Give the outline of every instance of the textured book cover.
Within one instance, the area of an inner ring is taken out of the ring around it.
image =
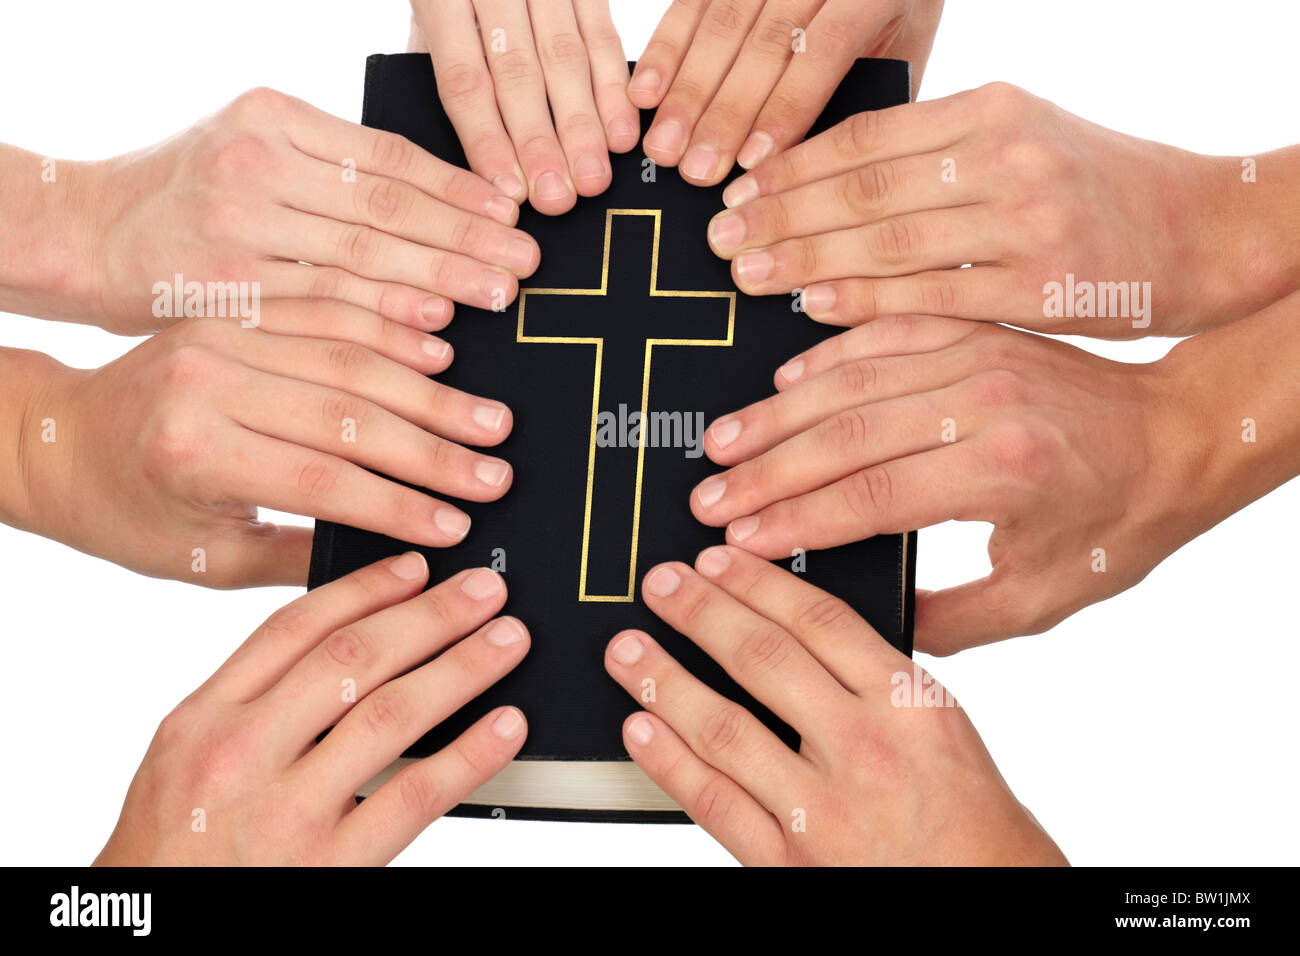
[[[492,450],[515,466],[514,487],[497,503],[455,502],[473,518],[467,539],[450,549],[423,549],[435,583],[467,567],[489,565],[504,573],[510,592],[505,611],[524,621],[533,636],[532,651],[516,671],[411,748],[408,758],[435,752],[494,705],[518,705],[529,719],[529,737],[517,761],[457,812],[470,815],[593,820],[686,820],[683,814],[630,762],[620,740],[621,722],[638,705],[603,670],[604,645],[620,629],[643,628],[703,680],[751,709],[795,747],[798,736],[739,688],[714,662],[648,611],[639,598],[640,581],[650,566],[666,560],[692,561],[701,549],[723,541],[723,530],[700,525],[689,511],[688,496],[696,483],[721,470],[702,454],[703,430],[714,418],[770,395],[775,368],[835,332],[794,310],[791,296],[749,297],[735,290],[727,263],[710,252],[705,233],[728,181],[707,190],[686,184],[675,169],[655,169],[639,149],[612,158],[613,186],[557,218],[523,209],[518,226],[537,238],[543,258],[515,301],[499,314],[458,305],[456,319],[442,334],[455,348],[455,362],[438,380],[510,405],[516,422],[510,438]],[[847,601],[896,648],[911,653],[915,533],[887,536],[802,556],[803,577]],[[430,60],[420,53],[369,58],[363,123],[400,134],[450,163],[467,165],[454,130],[440,104]],[[859,60],[812,131],[819,132],[857,112],[905,103],[909,95],[909,66],[899,60]],[[350,527],[317,522],[309,586],[315,587],[411,545]],[[653,113],[642,113],[643,133]]]

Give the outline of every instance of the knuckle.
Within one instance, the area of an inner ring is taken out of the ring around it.
[[[434,589],[423,592],[422,599],[422,605],[425,615],[431,620],[440,624],[450,624],[453,620],[452,610],[445,599]]]
[[[404,219],[409,203],[409,198],[400,184],[393,180],[385,178],[377,178],[373,186],[368,190],[365,200],[365,210],[369,219],[380,224],[399,224]]]
[[[413,766],[401,772],[394,780],[401,807],[411,816],[418,820],[431,819],[438,815],[441,794],[436,781],[430,774],[420,772],[419,766]]]
[[[711,714],[700,728],[698,744],[700,754],[706,762],[715,764],[716,759],[734,749],[742,736],[743,726],[743,716],[740,706],[727,700]]]
[[[1005,478],[1027,482],[1033,482],[1045,475],[1044,454],[1041,444],[1036,440],[1033,430],[1023,422],[1007,421],[990,430],[986,438],[986,455],[996,474]]]
[[[268,87],[262,86],[250,89],[241,94],[230,104],[230,108],[241,117],[258,119],[281,112],[289,107],[293,97]]]
[[[339,235],[337,253],[339,260],[353,271],[364,271],[372,261],[373,257],[376,235],[375,231],[370,227],[362,224],[352,224],[342,229]]]
[[[1026,91],[1012,84],[1001,81],[995,81],[977,88],[974,92],[976,103],[979,108],[999,118],[1011,119],[1020,111],[1029,95]]]
[[[682,618],[685,625],[689,628],[697,627],[707,614],[714,603],[711,591],[702,588],[698,593],[691,597],[682,609]]]
[[[585,137],[594,138],[602,133],[602,127],[595,113],[587,110],[580,110],[564,116],[558,123],[557,130],[561,135],[562,139],[580,139]]]
[[[339,477],[339,471],[333,463],[326,459],[315,459],[299,467],[295,480],[295,486],[300,495],[310,502],[314,502],[329,495],[337,484]]]
[[[539,75],[538,66],[530,54],[519,48],[513,48],[498,54],[493,63],[493,71],[497,78],[497,86],[504,89],[514,88],[537,79]]]
[[[385,684],[367,696],[361,708],[361,715],[367,729],[374,737],[388,737],[402,732],[411,722],[413,707],[411,700],[393,684]]]
[[[837,368],[838,388],[842,396],[853,401],[864,401],[875,391],[879,375],[877,363],[870,359],[859,359],[847,363]]]
[[[893,266],[902,265],[909,261],[919,249],[919,240],[914,227],[905,220],[896,218],[884,219],[867,232],[867,246],[869,254],[878,262]]]
[[[570,31],[560,31],[550,36],[540,49],[545,63],[566,70],[586,70],[588,66],[587,46],[580,34]]]
[[[1019,372],[1007,367],[1000,367],[976,374],[969,380],[974,402],[980,407],[1007,408],[1025,404],[1028,399],[1028,382]]]
[[[719,832],[721,827],[732,813],[733,803],[728,778],[719,773],[710,776],[697,793],[695,801],[696,822],[712,832]]]
[[[867,444],[870,432],[869,412],[862,408],[851,408],[839,413],[829,420],[823,433],[826,451],[830,453],[851,454],[863,448]]]
[[[874,111],[865,111],[853,115],[839,126],[836,141],[840,151],[852,157],[867,155],[874,151],[878,146],[881,134],[879,114]]]
[[[738,670],[742,673],[756,677],[767,674],[779,669],[789,658],[794,648],[792,638],[782,629],[773,626],[757,630],[745,636],[736,648],[736,661]]]
[[[356,431],[363,430],[369,416],[370,405],[362,400],[343,392],[328,392],[321,401],[321,419],[322,427],[326,434],[337,433],[349,420]]]
[[[956,283],[951,277],[943,275],[926,278],[919,287],[920,302],[922,311],[928,314],[953,316],[958,309],[959,298]]]
[[[487,93],[490,87],[489,75],[485,67],[464,61],[457,61],[446,65],[437,78],[437,85],[441,99],[448,103],[457,103]]]
[[[292,603],[277,610],[264,622],[259,630],[264,637],[275,642],[292,639],[309,632],[312,624],[312,616],[297,603]]]
[[[788,15],[778,13],[770,16],[763,17],[753,30],[746,41],[750,46],[765,56],[785,58],[791,53],[791,45],[796,29],[801,29],[805,26]]]
[[[271,148],[259,134],[249,132],[230,136],[212,147],[206,157],[206,169],[212,181],[226,187],[245,185],[256,174],[270,166]]]
[[[730,39],[745,26],[748,16],[747,5],[736,0],[716,0],[709,7],[707,15],[701,26],[707,34],[719,39]]]
[[[842,201],[852,211],[860,215],[867,215],[880,207],[893,192],[894,182],[897,176],[896,169],[892,163],[882,162],[858,167],[842,179]]]
[[[397,134],[385,133],[378,136],[373,145],[372,162],[374,168],[382,172],[402,173],[409,169],[413,161],[416,147],[406,138]]]
[[[314,298],[332,299],[337,297],[343,289],[343,272],[330,267],[315,267],[312,272],[309,287],[309,297]]]
[[[370,364],[371,354],[365,347],[353,342],[334,342],[326,347],[325,361],[326,367],[337,376],[347,380],[365,371]]]
[[[869,526],[873,522],[878,521],[881,515],[888,513],[893,501],[893,489],[892,478],[886,466],[875,466],[855,473],[845,480],[844,489],[845,506],[863,523]]]
[[[843,630],[856,622],[857,616],[845,602],[830,595],[821,595],[801,603],[794,609],[793,622],[797,632],[835,632]]]
[[[221,372],[221,360],[216,352],[194,341],[197,337],[209,334],[196,323],[190,323],[186,329],[187,342],[175,348],[166,355],[161,364],[162,379],[166,384],[188,392],[198,386],[213,384]]]
[[[354,669],[365,665],[373,658],[374,652],[371,638],[357,626],[349,626],[333,632],[325,641],[324,648],[329,658],[346,669]]]

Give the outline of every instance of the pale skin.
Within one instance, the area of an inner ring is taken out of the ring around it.
[[[729,185],[723,197],[728,208],[710,224],[709,239],[715,253],[732,261],[732,276],[744,292],[757,295],[802,291],[802,306],[810,317],[830,324],[855,325],[882,315],[920,313],[1014,324],[1031,330],[1115,339],[1192,334],[1251,314],[1300,286],[1300,147],[1289,147],[1249,159],[1208,157],[1106,130],[1008,84],[997,83],[945,98],[856,115],[833,128],[770,159]],[[1045,284],[1066,282],[1067,273],[1089,282],[1150,282],[1150,323],[1137,328],[1129,317],[1088,318],[1045,314]]]
[[[654,681],[654,700],[623,723],[627,751],[644,771],[740,862],[751,865],[1059,865],[1066,862],[1061,852],[1009,789],[963,710],[956,706],[897,706],[898,674],[914,677],[913,662],[890,646],[844,603],[743,549],[720,545],[700,553],[693,568],[676,561],[653,568],[643,581],[642,596],[652,611],[711,655],[744,688],[799,732],[802,746],[794,752],[746,710],[700,683],[644,631],[621,632],[608,645],[604,664],[612,677],[640,702],[647,680]],[[941,688],[921,677],[934,698],[947,699]]]
[[[779,394],[715,421],[706,432],[705,452],[726,470],[701,482],[691,494],[691,510],[703,523],[726,528],[727,541],[769,559],[956,519],[992,522],[989,577],[957,587],[918,595],[915,641],[918,649],[937,655],[1050,628],[1074,611],[1133,586],[1172,551],[1300,472],[1300,431],[1294,363],[1300,359],[1300,292],[1256,314],[1188,339],[1159,361],[1144,365],[1115,363],[1061,342],[997,325],[929,316],[888,316],[841,334],[790,361],[774,375]]]
[[[897,58],[911,62],[913,97],[919,87],[943,10],[942,0],[677,0],[668,6],[631,78],[627,94],[637,107],[656,110],[656,117],[644,140],[645,153],[659,165],[677,167],[685,180],[697,185],[715,185],[738,163],[747,170],[803,139],[856,59],[863,57]]]
[[[36,154],[0,146],[0,174],[16,187],[0,207],[0,311],[95,324],[119,334],[140,335],[158,330],[179,318],[154,315],[155,284],[182,274],[185,281],[258,283],[262,302],[283,298],[322,297],[351,303],[422,331],[441,329],[451,320],[455,301],[486,309],[505,307],[541,259],[535,241],[513,227],[519,212],[515,201],[479,177],[437,159],[401,137],[337,119],[296,98],[262,88],[243,95],[222,110],[154,147],[100,162],[57,161],[52,169]]]
[[[529,633],[517,619],[498,615],[506,599],[505,582],[488,568],[468,569],[421,594],[429,572],[421,555],[412,552],[379,562],[311,592],[274,614],[202,685],[163,720],[128,791],[118,823],[95,863],[103,866],[230,865],[385,865],[433,822],[498,772],[516,755],[526,738],[526,719],[516,707],[493,708],[444,749],[401,770],[358,806],[355,792],[420,737],[513,669],[529,651]]]
[[[227,319],[189,319],[148,339],[115,361],[97,370],[70,369],[39,353],[0,349],[4,378],[3,433],[9,441],[5,481],[0,487],[0,519],[146,574],[222,588],[305,584],[313,530],[258,521],[258,506],[357,526],[430,547],[457,544],[469,531],[469,517],[444,496],[484,502],[506,494],[514,475],[508,462],[465,446],[495,446],[509,435],[513,420],[506,405],[447,387],[425,377],[451,362],[445,343],[429,351],[433,338],[342,302],[280,300],[264,305],[258,329]],[[416,486],[412,490],[369,469]]]
[[[542,214],[560,214],[572,208],[579,198],[601,194],[611,183],[610,154],[630,151],[640,139],[640,118],[627,96],[628,70],[621,42],[611,20],[608,0],[412,0],[412,24],[408,50],[430,54],[441,101],[459,136],[471,170],[520,203],[527,201]]]

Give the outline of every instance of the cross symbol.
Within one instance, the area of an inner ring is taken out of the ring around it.
[[[597,456],[597,421],[601,409],[615,409],[619,397],[628,396],[639,379],[641,422],[647,422],[654,346],[731,346],[733,339],[736,305],[736,291],[682,291],[659,289],[658,279],[661,209],[607,209],[601,279],[596,289],[522,288],[518,296],[517,343],[592,345],[595,353],[584,521],[577,600],[597,602],[633,602],[635,589],[645,447],[644,436],[637,448],[626,587],[623,593],[588,593],[588,572],[594,511],[597,524],[627,520],[625,505],[616,510],[612,504],[623,496],[596,495],[598,467],[604,464],[604,479],[616,487],[631,476],[619,474],[615,462],[603,460],[621,449],[603,449],[607,455]],[[655,306],[647,309],[643,295],[633,292],[625,277],[637,270],[638,260],[625,252],[634,244],[624,240],[611,260],[615,222],[621,218],[620,237],[635,231],[638,218],[650,220],[648,297]],[[726,336],[719,338],[691,337],[711,321],[719,325],[720,308],[710,300],[727,300]],[[602,569],[623,558],[605,554],[594,556]],[[525,315],[531,332],[562,331],[566,334],[525,334]],[[612,335],[612,323],[622,325],[606,349],[606,339]],[[617,289],[610,291],[611,267],[615,273]],[[654,304],[660,298],[674,301]]]

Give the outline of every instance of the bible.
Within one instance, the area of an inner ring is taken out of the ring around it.
[[[650,566],[671,559],[691,563],[700,550],[723,541],[723,530],[698,524],[687,500],[695,484],[719,470],[701,453],[705,427],[711,420],[772,394],[775,368],[837,331],[804,317],[794,296],[744,296],[706,242],[707,223],[722,207],[722,188],[689,186],[674,169],[658,169],[638,150],[612,157],[613,185],[558,218],[522,209],[518,227],[534,236],[542,250],[541,266],[502,313],[462,307],[444,335],[455,347],[456,361],[438,380],[511,406],[514,431],[494,452],[512,463],[516,480],[503,500],[486,503],[456,501],[473,519],[467,538],[450,549],[423,549],[435,583],[467,567],[487,565],[504,574],[510,592],[505,611],[523,621],[533,636],[531,652],[516,670],[410,748],[403,761],[433,754],[495,705],[515,704],[528,716],[529,733],[519,758],[453,812],[461,815],[604,821],[685,822],[685,814],[626,756],[620,724],[639,705],[604,672],[604,647],[616,632],[628,628],[645,629],[696,676],[749,709],[795,748],[798,735],[737,686],[715,662],[649,612],[640,598],[640,581]],[[848,601],[892,646],[911,654],[916,534],[883,536],[786,560],[810,582]],[[429,58],[423,54],[373,55],[367,63],[363,124],[402,135],[450,163],[467,165],[455,132],[440,104]],[[891,60],[858,60],[812,131],[819,132],[857,112],[902,104],[909,98],[909,64]],[[326,522],[317,522],[308,586],[315,587],[412,546],[383,536]],[[400,767],[400,762],[362,789],[364,797]],[[653,116],[642,112],[643,134]]]

